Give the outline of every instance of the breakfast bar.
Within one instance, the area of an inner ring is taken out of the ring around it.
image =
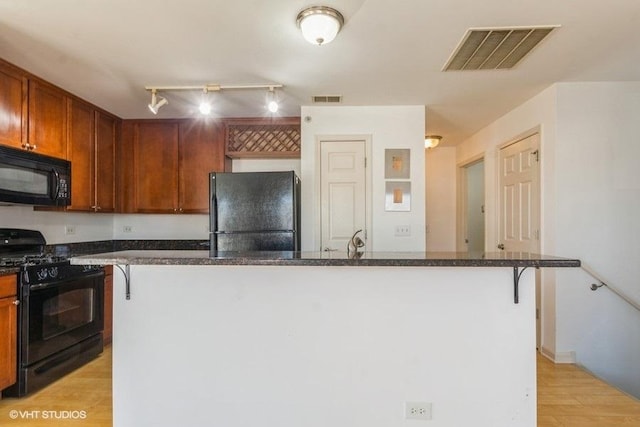
[[[364,427],[403,426],[428,419],[431,426],[513,426],[532,427],[536,425],[535,277],[537,268],[579,267],[579,260],[520,253],[416,253],[276,252],[222,253],[212,257],[208,251],[123,251],[75,257],[71,263],[113,265],[121,268],[114,273],[113,389],[114,427],[195,425],[315,427],[326,426]]]

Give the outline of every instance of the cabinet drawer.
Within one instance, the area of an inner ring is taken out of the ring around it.
[[[4,276],[0,276],[0,298],[17,295],[17,280],[16,275],[8,275]]]

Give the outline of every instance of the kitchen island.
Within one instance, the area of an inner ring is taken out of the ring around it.
[[[407,417],[427,417],[431,426],[536,426],[535,328],[535,269],[527,267],[578,267],[580,261],[520,253],[472,254],[442,253],[366,253],[349,256],[345,253],[263,253],[221,254],[211,258],[208,251],[127,251],[74,257],[73,264],[113,264],[123,268],[114,278],[113,386],[115,427],[147,425],[304,426],[376,427],[408,425]]]

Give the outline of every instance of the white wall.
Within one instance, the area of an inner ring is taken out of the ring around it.
[[[112,240],[112,222],[113,215],[107,214],[74,213],[58,212],[34,211],[32,206],[0,206],[0,227],[7,228],[17,228],[34,229],[42,232],[48,244],[55,244],[77,242],[107,240]],[[75,234],[69,235],[65,234],[65,228],[68,224],[75,227]]]
[[[640,119],[640,82],[623,83],[564,83],[558,85],[558,119],[556,153],[557,181],[556,249],[558,254],[577,257],[636,301],[640,301],[640,179]],[[594,293],[587,287],[594,280],[579,271],[561,271],[557,278],[557,346],[559,352],[576,351],[577,362],[636,396],[640,397],[640,313],[604,288]]]
[[[209,216],[206,214],[179,214],[175,215],[167,214],[117,214],[113,216],[113,238],[117,240],[138,240],[162,240],[167,239],[192,240],[205,240],[209,238]],[[125,232],[125,227],[129,227],[132,232]]]
[[[541,251],[546,254],[578,258],[638,301],[640,297],[640,262],[640,223],[640,169],[636,164],[640,156],[640,125],[637,119],[640,114],[640,83],[560,83],[552,86],[476,134],[458,148],[458,162],[488,152],[486,166],[487,218],[497,218],[497,174],[495,161],[498,146],[536,127],[541,130],[541,150],[542,228]],[[576,361],[621,388],[640,397],[640,314],[604,288],[594,293],[588,287],[594,281],[579,269],[542,270],[542,351],[558,360],[565,360],[575,353]],[[488,229],[497,239],[495,223],[488,222]]]
[[[427,226],[426,241],[426,251],[456,251],[456,245],[456,151],[456,147],[438,147],[434,149],[428,149],[425,154],[426,194],[426,222]]]
[[[367,250],[384,251],[425,251],[425,202],[424,145],[425,111],[423,106],[358,107],[333,106],[329,107],[302,107],[302,147],[301,168],[302,190],[302,250],[317,250],[320,242],[316,242],[313,231],[319,218],[314,208],[318,196],[313,184],[316,174],[316,137],[332,135],[370,135],[372,143],[372,159],[368,159],[372,174],[372,234],[373,246]],[[384,150],[388,148],[411,148],[411,212],[385,212]],[[411,237],[394,237],[395,225],[411,225]]]
[[[279,171],[286,171],[293,170],[300,178],[301,172],[300,158],[294,159],[232,159],[232,172],[256,172]]]

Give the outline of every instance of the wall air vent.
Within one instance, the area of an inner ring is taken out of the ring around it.
[[[538,27],[522,27],[471,29],[467,31],[461,42],[444,67],[443,71],[475,70],[510,69],[516,65],[537,45],[558,26],[542,26]]]
[[[341,103],[342,101],[342,96],[340,95],[315,95],[317,96],[312,96],[312,102],[315,103]]]

